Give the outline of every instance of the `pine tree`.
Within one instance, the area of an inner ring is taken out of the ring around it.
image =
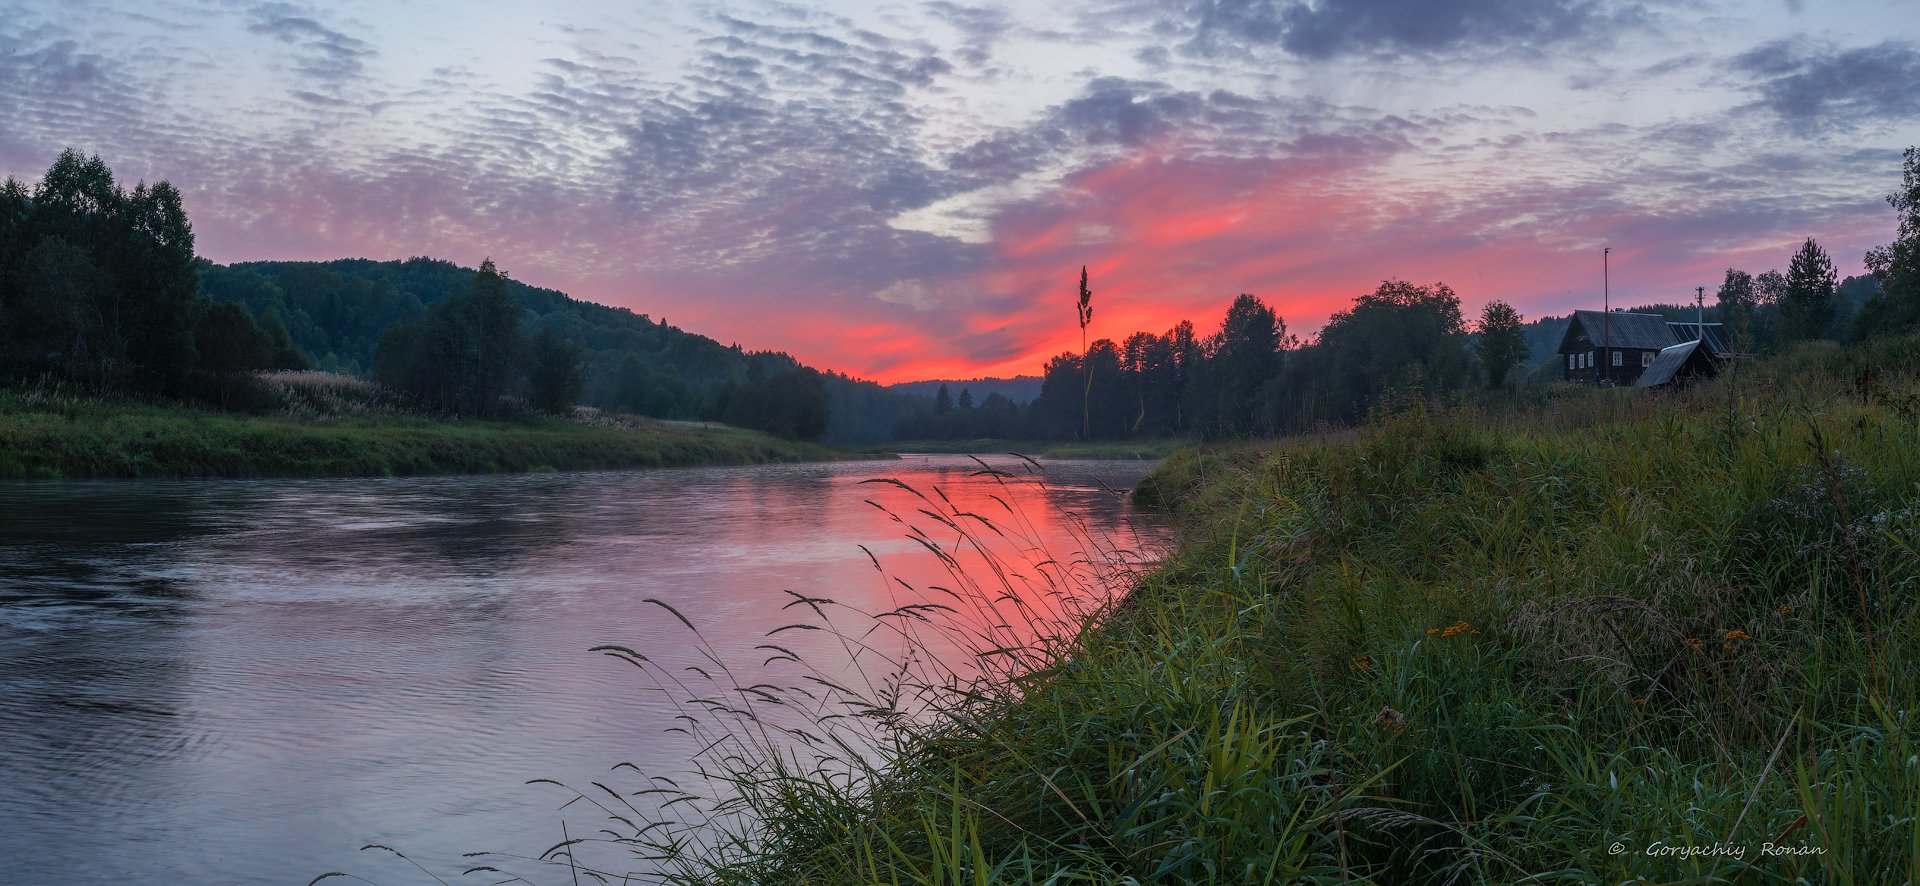
[[[1814,239],[1808,238],[1793,258],[1786,279],[1786,285],[1780,304],[1783,335],[1788,342],[1823,337],[1827,334],[1835,314],[1834,298],[1836,283],[1836,273],[1830,258]]]

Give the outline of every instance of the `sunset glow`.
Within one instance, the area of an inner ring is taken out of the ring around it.
[[[1820,238],[1843,276],[1861,273],[1864,250],[1891,239],[1894,215],[1882,200],[1920,118],[1920,25],[1904,1],[1669,3],[1462,0],[1380,17],[1350,2],[1193,4],[1071,3],[1041,14],[1014,3],[868,8],[863,4],[690,4],[657,15],[579,1],[536,14],[508,4],[393,10],[375,3],[210,5],[183,0],[158,4],[0,5],[0,173],[32,180],[64,146],[107,155],[126,179],[170,179],[184,191],[203,255],[216,262],[430,255],[473,266],[486,256],[523,281],[646,314],[748,349],[784,350],[810,364],[882,381],[1034,373],[1051,354],[1080,347],[1071,301],[1081,265],[1092,272],[1095,338],[1163,330],[1185,318],[1210,331],[1236,293],[1261,295],[1300,336],[1386,277],[1450,284],[1470,311],[1499,298],[1533,316],[1600,304],[1600,248],[1611,245],[1615,304],[1678,301],[1732,267],[1779,269],[1804,237]]]

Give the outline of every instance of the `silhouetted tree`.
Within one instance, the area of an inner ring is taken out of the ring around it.
[[[56,371],[70,378],[96,384],[103,383],[124,354],[116,329],[112,281],[83,249],[63,239],[45,235],[24,257],[16,275],[18,283],[6,320],[12,361],[30,368]]]
[[[484,415],[492,412],[507,389],[523,353],[520,325],[521,310],[508,294],[504,276],[487,257],[482,263],[465,298],[449,300],[453,312],[465,330],[465,392],[472,413]]]
[[[959,396],[957,403],[957,408],[962,411],[970,411],[975,407],[970,390],[963,388]]]
[[[1118,348],[1112,340],[1103,338],[1092,342],[1086,354],[1084,378],[1093,384],[1083,390],[1084,430],[1087,439],[1117,439],[1126,436],[1132,417],[1132,400],[1127,390]]]
[[[284,370],[304,370],[310,368],[311,362],[307,354],[294,343],[286,326],[279,313],[275,311],[268,311],[258,325],[267,337],[270,344],[270,354],[266,368]]]
[[[571,413],[587,383],[587,365],[585,351],[578,344],[549,328],[544,328],[534,337],[531,349],[531,365],[528,378],[529,403],[534,409],[553,414]]]
[[[1050,359],[1043,370],[1041,392],[1029,407],[1029,431],[1036,438],[1065,439],[1084,437],[1089,405],[1084,393],[1086,376],[1082,372],[1084,359],[1082,354],[1062,353]],[[1073,404],[1073,394],[1082,394],[1082,404]],[[1072,409],[1076,405],[1082,406],[1081,410]]]
[[[631,353],[624,357],[617,371],[611,405],[615,408],[639,414],[652,414],[647,411],[647,404],[655,386],[652,374],[643,361]]]
[[[967,438],[1007,438],[1015,435],[1015,427],[1019,417],[1017,405],[1004,395],[994,391],[986,397],[975,411],[976,415],[973,428],[967,433]]]
[[[1836,284],[1836,274],[1829,256],[1812,238],[1808,238],[1792,259],[1780,300],[1781,330],[1786,341],[1795,341],[1826,336],[1835,314],[1834,296]]]
[[[194,347],[197,352],[199,368],[215,377],[219,406],[228,408],[239,385],[256,371],[268,367],[273,357],[273,344],[267,333],[263,332],[242,306],[236,303],[220,303],[207,306],[200,314],[194,330]]]
[[[1218,429],[1229,434],[1255,433],[1258,424],[1255,415],[1261,389],[1278,372],[1281,343],[1285,334],[1283,322],[1276,312],[1251,294],[1240,294],[1228,309],[1212,348],[1212,378],[1217,404],[1214,413]]]
[[[434,305],[420,320],[395,325],[382,337],[374,355],[374,378],[413,397],[418,403],[450,413],[483,416],[495,413],[522,360],[523,342],[519,327],[521,309],[506,294],[505,279],[488,259],[469,285]]]
[[[116,383],[162,393],[180,393],[193,366],[193,313],[198,276],[192,233],[178,191],[165,181],[123,192],[100,157],[64,150],[32,190],[14,179],[0,185],[0,344],[0,360],[100,384]]]
[[[796,439],[817,439],[825,430],[829,417],[829,403],[823,377],[816,371],[799,365],[770,371],[767,355],[755,354],[749,357],[745,381],[732,387],[720,415],[726,423]]]
[[[32,206],[30,193],[25,184],[9,175],[0,185],[0,334],[7,332],[9,312],[19,308],[21,298],[19,293],[21,265],[28,247],[27,230]],[[10,349],[6,340],[0,338],[0,363],[6,363]]]
[[[1898,216],[1897,235],[1891,243],[1868,251],[1865,264],[1880,284],[1880,290],[1864,304],[1855,327],[1860,337],[1905,331],[1920,327],[1920,147],[1908,147],[1903,156],[1903,178],[1900,188],[1885,197]]]
[[[1753,350],[1755,342],[1755,320],[1758,307],[1754,277],[1747,272],[1730,267],[1726,271],[1723,281],[1718,290],[1718,313],[1726,327],[1735,339],[1741,342],[1738,346],[1742,350]]]
[[[1500,388],[1512,367],[1523,363],[1532,357],[1523,330],[1524,319],[1512,306],[1497,300],[1488,303],[1483,309],[1477,330],[1475,349],[1486,374],[1489,387]]]
[[[141,183],[127,199],[128,224],[133,232],[124,254],[121,306],[128,359],[135,369],[134,382],[145,389],[172,393],[181,391],[194,364],[193,304],[198,293],[198,270],[194,248],[194,236],[178,190],[163,180],[150,188]]]
[[[953,403],[951,395],[947,386],[943,384],[939,387],[935,398],[933,411],[936,416],[945,415],[953,409]]]
[[[1465,329],[1458,296],[1443,283],[1426,286],[1388,279],[1372,293],[1358,297],[1351,309],[1335,313],[1323,328],[1318,341],[1320,377],[1314,383],[1324,394],[1322,415],[1336,421],[1353,422],[1364,416],[1386,391],[1421,386],[1431,393],[1458,387],[1467,379],[1469,362],[1462,341]]]

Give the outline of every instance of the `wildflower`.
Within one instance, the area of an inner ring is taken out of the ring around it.
[[[1372,670],[1373,665],[1368,656],[1362,655],[1353,658],[1349,663],[1349,670],[1364,672]]]
[[[1637,698],[1633,700],[1634,704],[1643,706],[1647,703],[1645,698]]]
[[[1699,638],[1691,637],[1684,641],[1685,645],[1691,649],[1698,650],[1704,648],[1704,641]]]
[[[1479,631],[1473,629],[1469,623],[1464,620],[1442,629],[1438,629],[1442,638],[1449,638],[1460,634],[1469,633],[1477,634]],[[1430,629],[1429,633],[1434,633]]]
[[[1372,721],[1374,725],[1387,732],[1396,733],[1403,731],[1405,727],[1405,715],[1389,706],[1384,706]]]
[[[1743,641],[1753,639],[1750,635],[1741,630],[1735,629],[1727,632],[1724,639],[1728,641]]]
[[[1790,614],[1792,610],[1791,604],[1783,604],[1780,605],[1779,610],[1780,614],[1785,615]]]

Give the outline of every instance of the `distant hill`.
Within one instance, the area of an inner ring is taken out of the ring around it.
[[[225,266],[200,263],[201,292],[216,301],[240,302],[260,321],[275,315],[285,324],[293,340],[320,368],[363,376],[370,368],[380,337],[393,325],[422,316],[428,307],[471,283],[476,271],[442,260],[420,257],[399,261],[344,259],[322,262],[248,262]],[[743,380],[755,359],[769,374],[801,365],[781,352],[753,352],[669,325],[646,314],[576,299],[558,291],[509,280],[509,293],[526,312],[523,321],[530,332],[549,327],[583,345],[590,353],[590,378],[585,397],[587,404],[668,419],[701,418],[733,383]],[[887,439],[893,423],[922,409],[924,399],[833,372],[822,372],[831,407],[826,439],[844,443],[868,443]]]
[[[948,386],[951,396],[957,399],[963,390],[970,391],[974,402],[979,403],[992,393],[998,393],[1015,403],[1023,405],[1039,397],[1043,381],[1040,377],[1023,375],[1010,378],[994,378],[988,377],[958,380],[930,380],[898,383],[888,386],[890,390],[931,398],[935,397],[940,386]]]
[[[1530,354],[1529,364],[1538,366],[1556,359],[1558,348],[1572,316],[1547,316],[1538,318],[1523,324],[1522,329]]]

